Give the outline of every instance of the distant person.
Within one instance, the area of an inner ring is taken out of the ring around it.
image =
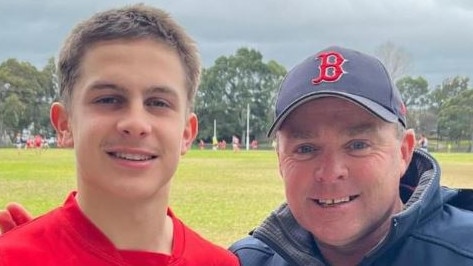
[[[224,150],[226,149],[226,142],[223,138],[222,141],[219,142],[219,149]]]
[[[43,142],[43,137],[40,135],[38,134],[34,136],[34,147],[37,153],[41,153]]]
[[[421,136],[418,142],[418,144],[420,148],[421,149],[427,152],[428,152],[428,140],[426,136],[424,135],[426,134],[421,134]]]
[[[340,47],[329,47],[309,57],[288,72],[279,90],[275,107],[276,118],[269,131],[269,136],[275,138],[279,170],[284,184],[287,201],[275,210],[247,237],[236,243],[230,248],[239,258],[242,266],[343,265],[396,265],[460,266],[473,265],[473,194],[471,190],[455,190],[440,186],[440,165],[429,154],[415,149],[416,141],[414,130],[406,128],[406,111],[399,93],[381,62],[373,57],[353,50]]]
[[[49,143],[47,139],[45,138],[43,138],[42,141],[42,146],[41,144],[42,150],[48,150],[49,148]]]
[[[27,149],[33,149],[35,146],[34,138],[33,136],[29,136],[26,141],[24,149],[26,150]]]
[[[232,138],[232,147],[234,152],[236,152],[240,150],[240,142],[239,138],[235,135],[233,135]]]
[[[20,154],[20,153],[22,146],[22,141],[21,134],[19,133],[17,133],[15,139],[15,145],[17,149],[18,154]]]
[[[205,147],[205,143],[203,139],[200,139],[199,144],[200,151],[201,149],[202,151]]]
[[[254,138],[250,144],[251,149],[258,149],[258,141],[255,139]]]
[[[59,58],[60,101],[52,104],[50,114],[51,122],[57,133],[57,142],[60,146],[75,148],[77,191],[71,192],[62,206],[0,236],[0,265],[16,266],[53,265],[81,266],[116,265],[186,265],[190,266],[211,265],[238,265],[237,258],[227,250],[209,242],[181,222],[168,206],[171,183],[180,159],[190,148],[197,134],[197,118],[192,109],[201,69],[199,57],[194,43],[181,27],[164,11],[141,4],[101,12],[78,24],[64,43]],[[0,212],[0,223],[17,222],[18,212]],[[15,205],[10,205],[7,210],[15,210]]]
[[[42,136],[38,134],[36,135],[35,135],[34,139],[34,143],[36,148],[41,148],[43,141]]]

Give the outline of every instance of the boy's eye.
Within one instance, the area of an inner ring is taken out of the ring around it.
[[[164,100],[155,98],[154,99],[150,99],[146,101],[146,105],[153,107],[166,107],[170,106],[169,103]]]
[[[103,97],[96,100],[96,103],[105,104],[114,104],[122,102],[116,97]]]

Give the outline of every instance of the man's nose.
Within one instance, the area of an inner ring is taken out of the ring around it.
[[[315,179],[319,182],[333,182],[337,180],[344,179],[348,176],[348,168],[346,165],[344,155],[336,152],[337,151],[324,151],[320,156],[316,163],[317,164],[314,171],[314,175]]]

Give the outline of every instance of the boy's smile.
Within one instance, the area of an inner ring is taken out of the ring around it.
[[[115,158],[120,159],[134,161],[145,161],[153,159],[154,159],[158,156],[152,155],[138,154],[119,152],[108,152],[108,154]]]

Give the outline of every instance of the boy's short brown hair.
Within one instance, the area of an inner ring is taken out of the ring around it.
[[[143,39],[148,38],[162,42],[176,49],[186,72],[187,97],[189,110],[193,109],[194,99],[200,78],[201,66],[196,44],[180,25],[176,23],[172,17],[163,10],[141,4],[140,4],[109,10],[95,14],[90,18],[76,25],[65,41],[59,55],[58,66],[58,75],[60,86],[60,99],[66,106],[70,105],[72,90],[80,75],[80,66],[84,55],[88,48],[94,44],[103,41],[123,39]]]

